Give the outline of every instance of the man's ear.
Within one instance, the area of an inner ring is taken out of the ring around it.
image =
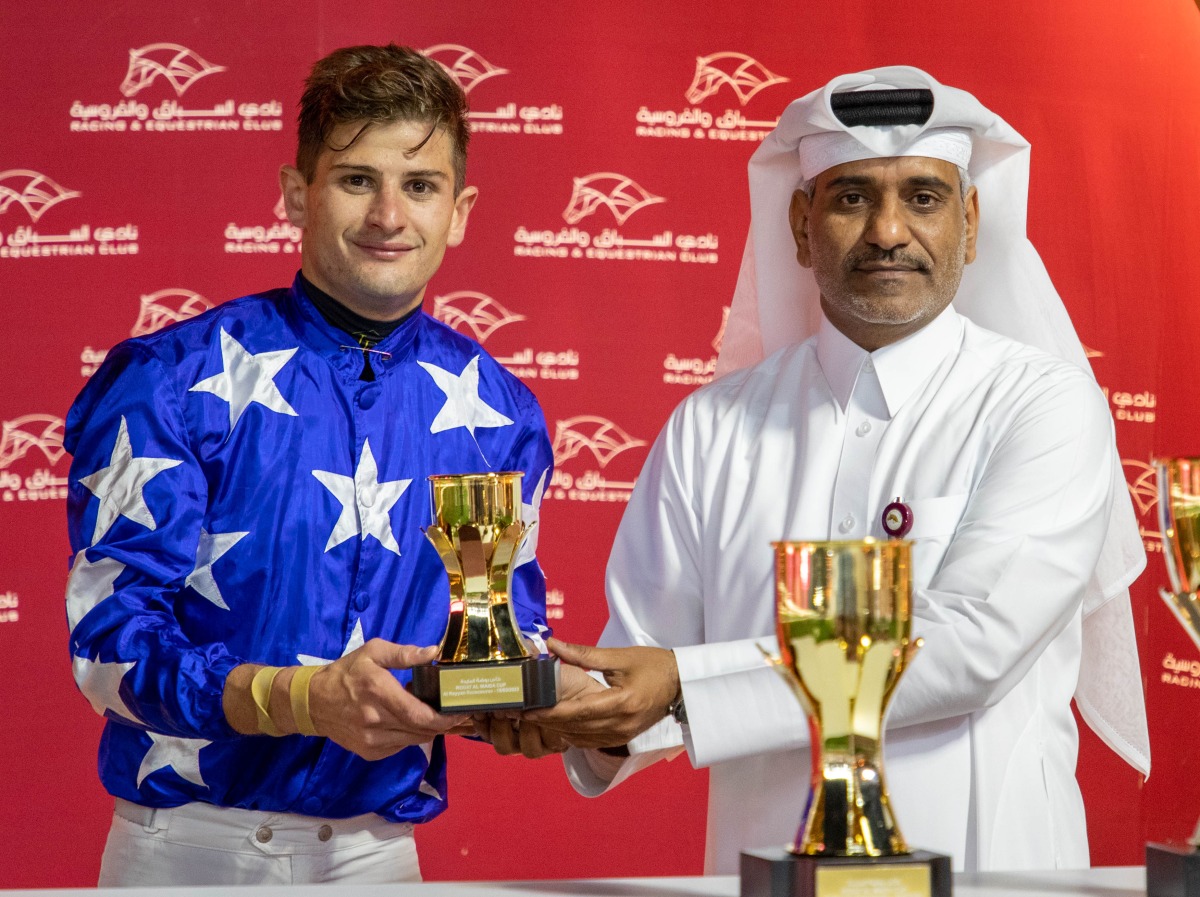
[[[965,263],[972,263],[976,256],[976,248],[980,211],[978,193],[973,185],[969,190],[964,202],[965,207],[966,227]]]
[[[468,217],[478,197],[478,189],[472,186],[463,188],[455,199],[450,228],[447,240],[447,247],[455,247],[460,245],[465,235]]]
[[[811,268],[811,256],[808,237],[809,215],[811,207],[811,199],[803,190],[798,189],[793,192],[789,209],[789,221],[797,249],[797,260],[803,267]]]
[[[280,183],[285,209],[289,222],[296,227],[305,228],[306,218],[307,184],[304,177],[294,166],[285,165],[280,168]]]

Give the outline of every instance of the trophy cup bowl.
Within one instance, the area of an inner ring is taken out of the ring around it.
[[[883,769],[883,722],[889,700],[921,642],[911,638],[911,543],[904,540],[775,543],[776,619],[780,658],[769,658],[790,684],[808,714],[811,734],[812,786],[796,840],[784,850],[745,851],[741,859],[742,897],[817,897],[845,893],[884,893],[898,897],[942,897],[951,893],[950,857],[909,849],[891,811]]]
[[[432,524],[424,530],[447,570],[449,589],[449,619],[437,662],[413,669],[412,693],[442,712],[463,713],[553,706],[557,698],[558,660],[547,655],[532,655],[518,629],[510,597],[512,567],[523,542],[535,525],[522,521],[521,472],[430,475]]]
[[[1200,600],[1197,595],[1200,584],[1200,458],[1169,458],[1155,460],[1158,497],[1158,510],[1164,558],[1172,591],[1160,590],[1162,598],[1193,641],[1200,649]],[[1150,843],[1146,847],[1147,897],[1200,897],[1200,822],[1186,846]]]

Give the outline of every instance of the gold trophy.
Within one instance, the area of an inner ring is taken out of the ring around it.
[[[785,849],[745,851],[741,857],[741,897],[832,897],[843,894],[886,894],[890,897],[948,897],[952,890],[950,857],[908,849],[892,815],[883,772],[883,721],[888,703],[901,676],[921,644],[911,638],[911,543],[903,539],[775,543],[777,630],[781,658],[768,658],[788,681],[806,709],[811,729],[812,786],[796,842]]]
[[[1200,599],[1197,594],[1200,584],[1200,458],[1173,458],[1156,460],[1159,520],[1163,543],[1163,552],[1172,591],[1160,591],[1164,601],[1200,649]],[[1150,843],[1146,847],[1147,897],[1200,897],[1200,823],[1186,846]]]
[[[436,663],[414,668],[412,690],[416,696],[442,712],[457,713],[552,706],[556,700],[559,661],[549,655],[532,655],[517,627],[510,597],[511,572],[522,543],[536,525],[522,522],[521,472],[429,476],[433,524],[423,531],[447,568],[450,595],[449,620]]]

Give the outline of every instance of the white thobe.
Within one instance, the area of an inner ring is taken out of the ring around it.
[[[888,715],[885,770],[898,825],[911,846],[950,854],[959,870],[1089,866],[1083,801],[1076,781],[1077,731],[1070,705],[1080,669],[1082,597],[1097,561],[1109,514],[1115,448],[1111,416],[1094,381],[1073,365],[978,327],[949,308],[922,331],[869,354],[824,321],[816,337],[696,391],[678,407],[655,443],[618,531],[608,569],[610,619],[599,644],[663,646],[675,649],[690,725],[665,720],[632,742],[633,756],[622,763],[595,752],[569,751],[568,773],[581,793],[597,794],[653,761],[686,748],[694,767],[711,767],[706,872],[735,873],[740,849],[785,845],[795,838],[811,778],[808,727],[799,703],[758,649],[775,651],[772,541],[883,538],[883,508],[898,497],[913,510],[914,631],[926,644],[901,680]]]

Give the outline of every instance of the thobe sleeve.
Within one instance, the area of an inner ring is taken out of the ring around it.
[[[78,686],[99,713],[114,721],[179,737],[215,740],[237,736],[222,712],[223,685],[230,670],[241,662],[220,643],[197,645],[187,639],[174,612],[176,601],[196,563],[197,547],[207,501],[207,483],[185,430],[181,400],[170,372],[142,348],[126,346],[115,351],[84,389],[68,414],[66,446],[74,456],[69,478],[68,527],[74,557],[67,590],[67,611],[73,667]]]
[[[652,448],[616,535],[605,582],[611,616],[598,642],[602,646],[645,645],[675,649],[689,724],[683,728],[666,719],[629,743],[631,757],[618,764],[593,752],[569,751],[566,757],[569,776],[580,791],[591,795],[612,786],[658,759],[675,757],[685,746],[694,766],[700,767],[743,754],[784,749],[807,743],[807,724],[799,703],[784,680],[768,665],[761,649],[776,651],[773,637],[705,644],[705,587],[701,557],[703,542],[695,473],[705,446],[695,436],[694,409],[686,402],[675,411]]]
[[[927,586],[914,591],[914,630],[926,643],[897,688],[889,720],[890,729],[967,714],[995,705],[1022,679],[1046,648],[1078,616],[1084,592],[1096,566],[1109,517],[1115,447],[1111,418],[1100,393],[1084,373],[1072,371],[1069,375],[1043,376],[1010,414],[969,495],[965,509],[940,565]]]

